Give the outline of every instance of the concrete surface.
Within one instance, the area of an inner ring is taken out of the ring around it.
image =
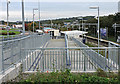
[[[6,73],[1,74],[0,77],[0,84],[3,82],[6,82],[10,80],[15,78],[20,74],[22,65],[23,64],[19,63],[17,65],[12,68],[11,68],[6,71],[4,72]]]

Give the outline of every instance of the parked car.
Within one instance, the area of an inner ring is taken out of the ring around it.
[[[39,35],[43,34],[43,31],[41,30],[36,30],[36,31]]]

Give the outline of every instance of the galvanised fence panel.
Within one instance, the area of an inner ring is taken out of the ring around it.
[[[109,58],[108,57],[109,61],[110,61],[112,62],[108,65],[111,66],[113,68],[111,65],[115,65],[118,64],[119,59],[118,58],[118,50],[114,48],[112,49],[110,49],[108,50]],[[110,47],[120,47],[120,46],[114,43],[111,43],[110,41],[109,46]]]
[[[30,49],[23,49],[24,54],[28,56],[25,56],[26,58],[23,63],[24,67],[23,66],[25,72],[26,71],[44,71],[42,72],[50,71],[63,70],[67,69],[71,69],[72,72],[76,72],[87,71],[85,72],[92,71],[96,71],[97,67],[98,68],[104,69],[99,66],[105,67],[105,71],[106,71],[110,68],[112,67],[109,67],[110,61],[108,59],[108,49],[114,49],[112,48],[104,47],[100,48],[96,47],[81,47],[77,48],[46,48]],[[70,59],[70,64],[72,65],[67,65],[67,55],[66,50],[68,50],[68,52]],[[114,70],[118,70],[118,64],[116,65],[112,65],[113,68],[114,66]],[[102,58],[98,56],[98,53],[96,56],[96,54],[99,50],[99,53],[103,56]],[[106,57],[105,59],[104,57],[105,55]],[[95,52],[93,53],[90,52]],[[102,65],[99,65],[100,64]]]
[[[109,49],[105,48],[106,49],[102,48],[96,48],[92,49],[90,48],[86,45],[81,42],[75,38],[72,38],[72,40],[73,40],[81,47],[85,47],[86,49],[85,48],[83,53],[92,61],[92,62],[95,66],[100,68],[104,70],[105,71],[112,70],[113,71],[118,70],[118,55],[114,55],[116,54],[114,53],[118,53],[118,48],[112,47],[114,48],[107,48]],[[114,54],[108,54],[109,51],[112,51]]]
[[[44,34],[46,35],[30,35],[19,39],[15,39],[11,40],[3,41],[0,43],[0,49],[3,51],[0,51],[1,54],[2,52],[2,55],[0,61],[1,59],[0,67],[1,65],[1,70],[0,72],[4,72],[4,71],[9,69],[11,67],[15,65],[19,62],[21,62],[21,60],[25,59],[27,55],[24,55],[24,57],[21,49],[27,48],[28,49],[33,48],[33,49],[42,47],[44,45],[50,40],[50,35],[48,34]]]
[[[23,61],[23,65],[24,71],[37,71],[37,70],[45,72],[46,71],[51,71],[60,70],[64,70],[66,67],[66,51],[63,49],[53,49],[55,48],[51,49],[46,49],[40,48],[42,49],[38,49],[34,50],[35,49],[29,50],[29,49],[22,51],[27,54],[27,56],[25,60]]]
[[[96,71],[95,67],[94,66],[90,61],[90,60],[84,53],[84,49],[79,49],[81,48],[77,49],[69,49],[69,53],[71,64],[71,71]]]

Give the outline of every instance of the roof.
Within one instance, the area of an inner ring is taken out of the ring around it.
[[[88,32],[75,30],[73,31],[61,31],[61,33],[63,33],[67,35],[81,35],[89,33]]]
[[[51,29],[53,28],[46,27],[45,29],[44,27],[44,30]]]

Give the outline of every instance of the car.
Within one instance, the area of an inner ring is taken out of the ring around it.
[[[36,30],[36,32],[40,35],[44,34],[43,33],[43,31],[41,30]]]

